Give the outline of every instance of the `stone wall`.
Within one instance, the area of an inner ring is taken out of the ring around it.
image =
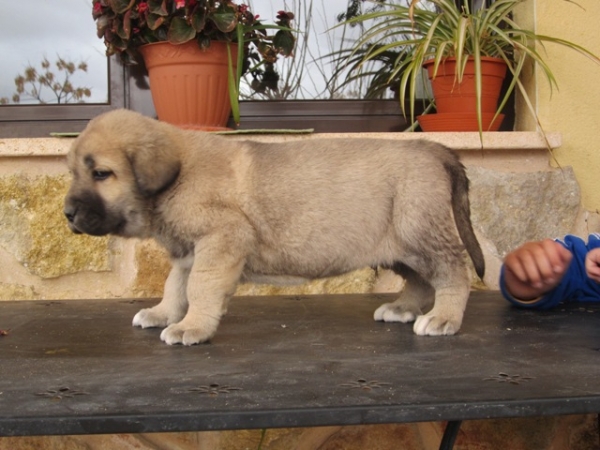
[[[0,272],[0,300],[19,299],[45,299],[137,297],[159,297],[169,266],[165,253],[152,242],[109,237],[99,238],[72,234],[67,228],[62,213],[62,202],[70,180],[64,160],[70,144],[69,139],[0,140],[0,263],[5,269]],[[473,221],[484,250],[488,268],[484,284],[489,288],[496,288],[498,268],[502,258],[508,250],[527,240],[558,236],[573,231],[585,234],[585,220],[597,215],[580,211],[580,192],[571,168],[550,169],[543,141],[533,133],[511,133],[507,141],[505,133],[491,133],[484,138],[486,146],[482,149],[477,133],[432,133],[427,136],[457,149],[466,165],[471,182],[471,197]],[[398,289],[398,281],[384,274],[385,283],[377,279],[373,270],[364,269],[338,278],[322,280],[298,287],[287,287],[244,285],[238,289],[238,295],[251,294],[368,292],[374,288],[381,291]],[[367,134],[371,138],[408,139],[410,134]],[[319,136],[261,136],[254,139],[315,139]],[[552,134],[551,140],[558,146],[561,140]]]
[[[64,158],[71,141],[54,139],[0,140],[0,300],[94,298],[159,297],[170,265],[165,253],[152,242],[109,237],[99,238],[71,234],[62,215],[62,203],[69,181]],[[500,264],[504,255],[511,249],[528,240],[559,236],[571,232],[581,235],[600,230],[597,214],[582,210],[578,183],[570,167],[551,169],[543,142],[533,133],[491,134],[485,137],[485,148],[481,149],[477,133],[456,135],[450,134],[428,136],[457,149],[468,168],[471,185],[472,218],[486,258],[487,270],[484,284],[473,280],[476,288],[496,288]],[[437,448],[443,424],[438,423],[266,431],[261,449],[319,449],[400,448],[423,449]],[[588,437],[594,434],[595,424],[591,415],[563,418],[529,419],[470,422],[464,427],[457,449],[508,448],[502,445],[511,434],[511,449],[529,448],[578,449],[596,448],[597,441]],[[257,448],[261,437],[260,430],[216,433],[187,433],[159,435],[0,439],[0,450],[26,448],[139,448],[143,449],[180,448],[232,449]],[[400,289],[401,280],[393,274],[364,269],[340,277],[324,280],[297,287],[241,285],[237,294],[322,293],[393,291]],[[368,135],[374,139],[384,138],[407,139],[407,135],[378,135]],[[263,136],[263,140],[294,138]],[[319,136],[305,136],[297,138],[313,139]]]

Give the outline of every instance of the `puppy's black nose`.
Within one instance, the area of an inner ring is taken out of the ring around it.
[[[73,223],[76,213],[76,209],[73,207],[65,207],[64,212],[65,217],[66,217],[69,222],[69,223]]]

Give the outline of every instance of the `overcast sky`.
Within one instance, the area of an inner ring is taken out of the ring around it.
[[[53,64],[58,56],[76,63],[83,61],[88,64],[88,73],[73,79],[73,85],[80,87],[91,87],[92,94],[91,102],[105,102],[107,98],[107,68],[103,42],[96,37],[96,27],[91,15],[92,0],[39,0],[15,1],[1,0],[0,27],[0,55],[2,55],[2,66],[0,72],[0,97],[11,97],[15,91],[14,78],[23,73],[28,64],[38,67],[41,60],[45,57]]]
[[[80,75],[73,79],[73,84],[78,87],[89,87],[92,91],[92,97],[88,102],[105,102],[107,98],[107,87],[105,47],[102,40],[96,37],[96,27],[91,15],[92,0],[0,0],[1,7],[0,20],[0,55],[2,55],[2,65],[0,69],[0,97],[11,97],[15,91],[14,78],[23,73],[25,68],[31,64],[38,68],[41,60],[45,57],[53,64],[58,56],[76,63],[83,61],[88,64],[88,72]],[[278,10],[284,9],[296,12],[300,20],[293,23],[301,32],[305,25],[306,13],[306,6],[312,2],[312,13],[311,53],[315,59],[328,53],[339,40],[336,36],[337,32],[329,33],[325,32],[336,24],[335,17],[345,10],[348,0],[250,0],[252,10],[267,22],[272,22]],[[322,63],[305,62],[300,62],[307,71],[304,75],[307,85],[300,97],[307,98],[323,88],[328,77],[319,67]],[[26,99],[22,98],[21,102],[25,103]]]

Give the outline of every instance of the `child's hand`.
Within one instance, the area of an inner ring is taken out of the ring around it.
[[[600,283],[600,248],[596,248],[589,251],[586,256],[585,263],[586,272],[589,278],[599,283]]]
[[[504,262],[505,266],[505,287],[513,297],[523,300],[530,300],[540,296],[557,286],[569,267],[572,257],[572,253],[559,243],[547,238],[546,240],[526,243],[507,255]],[[600,281],[600,250],[597,256],[596,268]]]

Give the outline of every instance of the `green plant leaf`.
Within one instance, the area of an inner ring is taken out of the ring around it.
[[[104,37],[105,30],[111,26],[112,22],[107,16],[102,16],[97,19],[96,20],[97,30],[97,34],[98,38],[100,38]]]
[[[230,33],[234,30],[238,23],[237,18],[235,11],[225,11],[221,12],[212,13],[209,18],[210,18],[218,29],[224,33]]]
[[[295,39],[293,35],[290,31],[286,30],[279,30],[273,38],[273,44],[277,51],[282,54],[286,56],[291,55],[294,49]]]
[[[201,49],[207,49],[210,47],[211,41],[210,37],[205,35],[199,35],[196,40],[197,40],[198,44]]]
[[[240,23],[236,31],[238,43],[238,50],[237,69],[234,73],[232,52],[231,51],[231,43],[227,43],[228,65],[228,82],[230,101],[233,119],[237,127],[239,124],[241,119],[239,105],[239,84],[241,77],[241,67],[243,63],[244,33],[243,27]]]
[[[148,3],[149,7],[149,11],[154,14],[162,16],[168,16],[168,13],[169,14],[167,9],[166,0],[150,0]]]
[[[147,21],[148,28],[153,31],[156,30],[165,23],[165,17],[151,13],[152,14],[148,14]]]
[[[237,68],[236,77],[238,96],[239,94],[239,84],[243,73],[244,67],[245,51],[246,45],[244,35],[244,27],[242,24],[238,24],[236,28],[236,33],[237,37],[236,41],[238,45],[237,62]]]
[[[120,14],[130,9],[134,6],[135,2],[135,0],[108,0],[108,3],[110,7],[115,13]]]
[[[177,44],[185,43],[195,38],[196,32],[192,26],[182,17],[174,17],[171,21],[168,32],[168,38],[169,42]]]
[[[191,23],[193,28],[198,32],[199,32],[205,29],[207,20],[205,9],[201,7],[196,7],[191,15]]]
[[[110,54],[114,54],[116,50],[121,51],[125,50],[127,47],[127,43],[116,34],[112,34],[110,40],[110,44],[109,48],[110,50]]]
[[[129,39],[131,35],[131,9],[124,14],[123,18],[122,27],[119,34],[123,39]]]

